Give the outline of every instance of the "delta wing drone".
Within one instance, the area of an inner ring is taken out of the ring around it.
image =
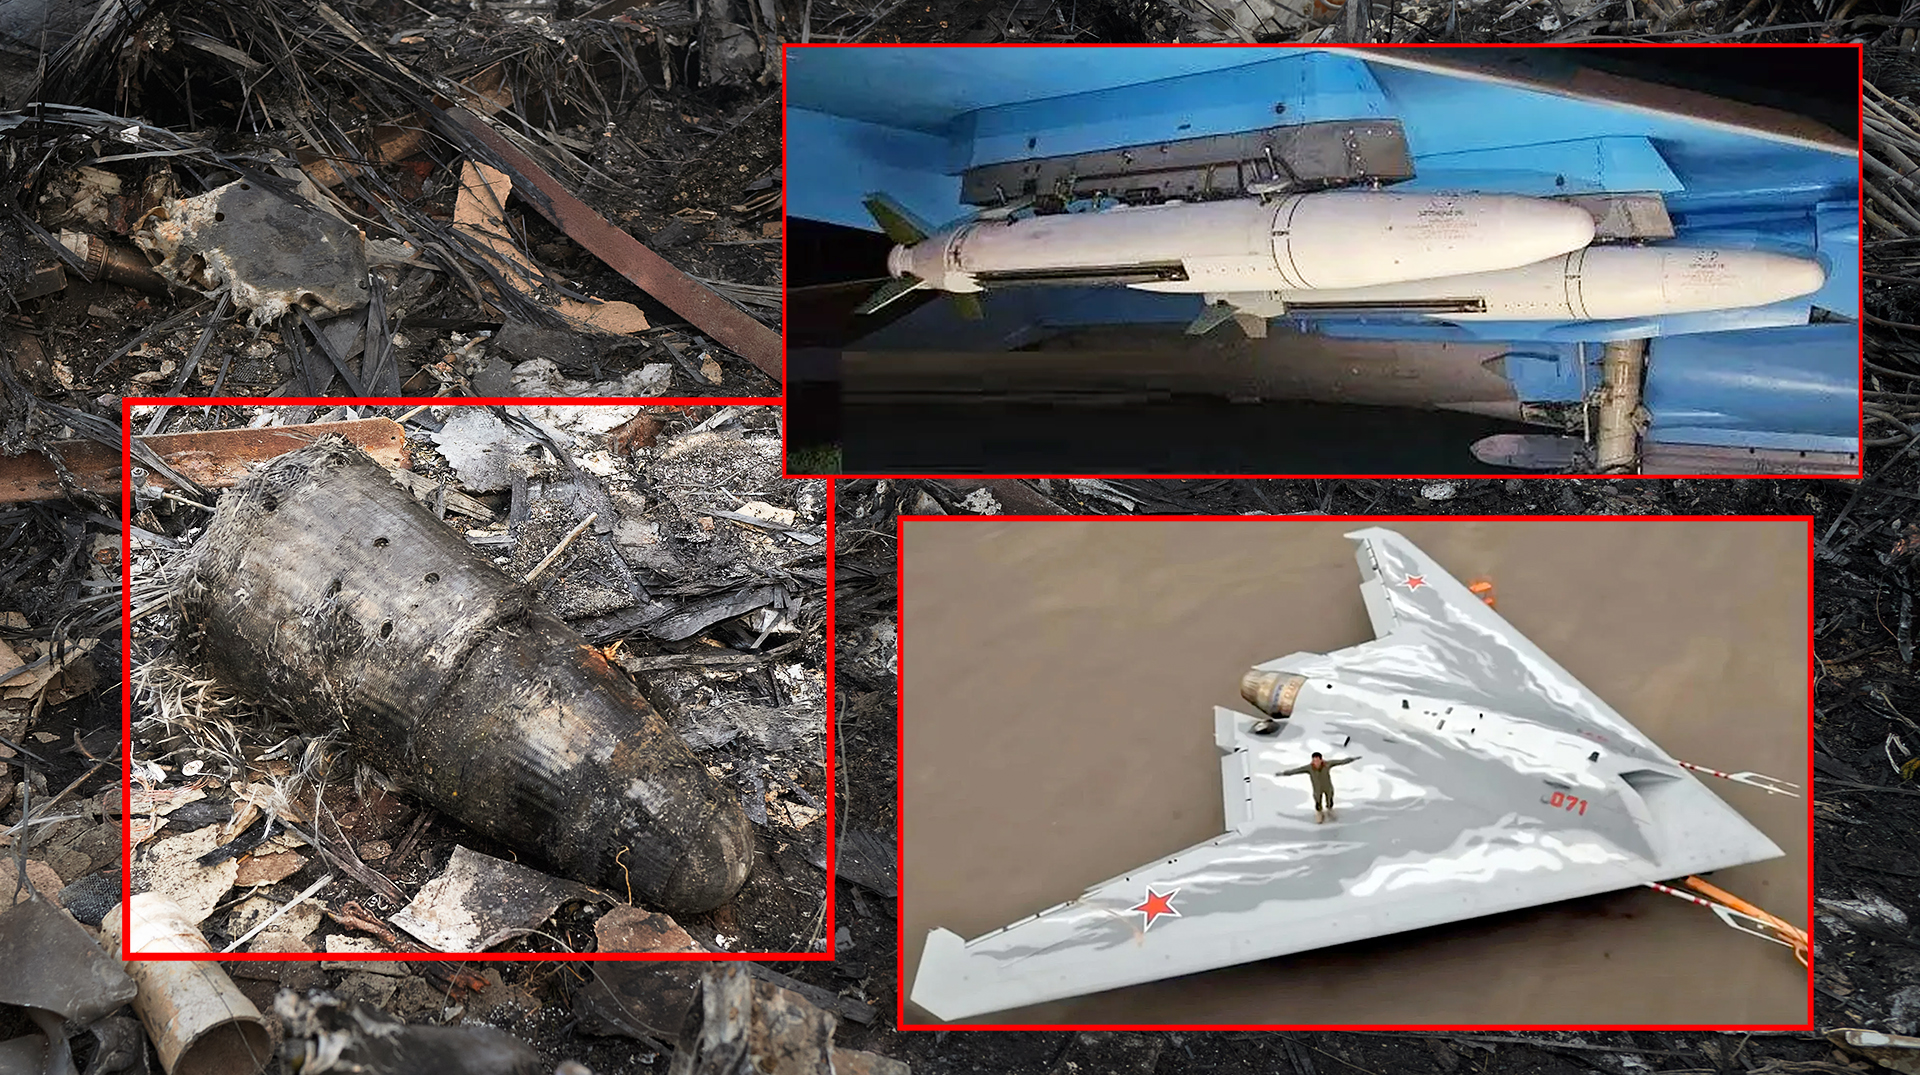
[[[943,928],[930,931],[910,999],[942,1019],[953,1019],[1157,980],[1780,857],[1783,851],[1654,743],[1402,535],[1376,526],[1351,532],[1375,640],[1327,654],[1295,653],[1257,666],[1244,675],[1241,692],[1265,718],[1217,706],[1213,719],[1221,761],[1226,829],[1220,836],[1091,887],[1079,897],[969,941]],[[1283,774],[1315,753],[1356,760],[1335,770],[1336,814],[1317,824],[1307,776]],[[1754,774],[1733,775],[1782,794]]]

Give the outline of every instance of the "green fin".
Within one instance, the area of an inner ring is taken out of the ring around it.
[[[924,240],[932,231],[903,206],[887,195],[876,192],[866,195],[863,201],[864,206],[885,234],[897,244],[910,247]]]
[[[1235,307],[1225,302],[1217,302],[1206,305],[1201,313],[1185,330],[1186,335],[1204,335],[1226,322],[1234,318],[1237,312]]]
[[[855,309],[855,313],[861,315],[873,314],[886,306],[912,292],[925,287],[925,282],[916,277],[908,275],[903,277],[887,281]]]

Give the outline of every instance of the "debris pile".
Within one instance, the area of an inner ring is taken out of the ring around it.
[[[1869,330],[1865,338],[1863,421],[1864,445],[1870,448],[1900,448],[1904,458],[1920,441],[1920,407],[1915,406],[1915,383],[1920,381],[1920,287],[1915,284],[1917,244],[1920,240],[1920,193],[1911,177],[1920,158],[1920,60],[1910,49],[1884,45],[1866,52],[1867,81],[1863,82],[1865,220],[1870,234],[1862,249],[1866,277],[1863,296]]]
[[[0,1055],[16,1070],[46,1071],[63,1074],[75,1071],[66,1027],[94,1031],[103,1046],[125,1034],[124,1021],[112,1014],[136,996],[136,987],[116,959],[101,949],[85,929],[47,896],[32,891],[12,894],[7,909],[0,913],[0,955],[12,971],[0,985],[0,1010],[11,1008],[23,1013],[37,1031],[0,1044]],[[7,864],[25,875],[24,859],[17,856]]]
[[[826,773],[824,753],[824,486],[779,477],[777,411],[770,408],[445,408],[405,414],[403,444],[344,407],[302,426],[313,408],[222,408],[135,418],[255,428],[193,433],[205,458],[276,432],[313,442],[244,477],[211,475],[199,501],[150,484],[135,501],[134,891],[167,895],[219,951],[608,951],[594,923],[630,903],[657,913],[657,931],[711,951],[823,951]],[[720,819],[736,852],[709,886],[699,841],[680,831],[675,795]],[[320,542],[306,553],[244,554],[253,530],[289,527]],[[566,746],[511,746],[555,719],[586,722]],[[603,752],[588,725],[636,714],[657,730],[614,735]],[[324,432],[337,425],[390,455],[387,466]],[[577,768],[632,768],[622,778],[579,779]],[[420,650],[376,673],[366,661]],[[578,689],[556,687],[562,674],[584,676]],[[451,705],[465,715],[449,722],[431,716]]]
[[[120,943],[120,907],[97,933],[46,899],[35,897],[0,912],[0,953],[16,973],[0,989],[0,1071],[101,1075],[126,1072],[219,1073],[356,1071],[392,1075],[537,1075],[627,1071],[671,1057],[666,1070],[689,1075],[749,1070],[805,1075],[908,1075],[908,1064],[844,1044],[840,1027],[873,1023],[875,1010],[753,963],[705,964],[549,963],[534,975],[475,974],[447,964],[349,963],[122,961],[101,945]],[[165,899],[141,896],[132,904],[133,935],[145,935],[147,951],[206,951],[203,938]]]
[[[45,42],[48,56],[1,54],[0,134],[0,292],[20,317],[0,331],[0,349],[39,356],[22,371],[34,392],[87,394],[509,395],[553,389],[535,370],[497,376],[543,358],[575,385],[561,394],[778,395],[782,368],[778,344],[777,45],[785,32],[770,5],[746,4],[743,24],[708,9],[697,20],[654,8],[606,4],[573,18],[520,5],[511,13],[461,7],[389,30],[378,5],[111,5],[83,29],[52,16],[88,5],[50,0],[0,14],[0,41]],[[556,354],[529,355],[508,340],[533,331],[566,338]]]
[[[1082,488],[1066,481],[845,481],[837,499],[836,920],[833,962],[753,963],[840,1017],[833,1045],[884,1054],[923,1072],[1046,1075],[1073,1070],[1164,1075],[1220,1070],[1480,1071],[1533,1075],[1662,1070],[1870,1071],[1911,1051],[1910,954],[1916,870],[1894,835],[1915,826],[1916,695],[1901,611],[1918,542],[1908,540],[1920,465],[1896,448],[1870,451],[1867,482],[1460,480],[1451,499],[1428,500],[1419,481],[1108,481]],[[1219,514],[1813,514],[1817,556],[1814,613],[1816,680],[1816,1031],[1769,1033],[1152,1033],[898,1034],[892,1028],[894,957],[894,518],[925,499],[952,514],[982,487],[1008,512]],[[84,922],[100,922],[119,898],[117,647],[114,515],[81,497],[0,505],[10,560],[0,606],[25,618],[0,624],[8,645],[99,638],[86,656],[99,678],[92,692],[42,705],[30,724],[13,708],[0,757],[0,827],[25,826],[28,885]],[[594,1071],[664,1070],[693,1004],[683,982],[663,977],[642,1007],[643,983],[614,977],[664,968],[620,963],[477,963],[344,960],[222,964],[282,1044],[293,1041],[273,1009],[282,988],[304,998],[316,990],[418,1027],[496,1026],[523,1039],[547,1067],[573,1060]],[[622,408],[621,420],[597,433],[567,434],[567,448],[585,473],[627,462],[608,478],[624,550],[649,533],[682,555],[758,528],[716,517],[712,532],[697,523],[704,508],[746,514],[747,498],[795,511],[799,533],[822,535],[818,486],[802,486],[790,499],[737,486],[732,507],[693,501],[637,531],[624,527],[628,493],[660,509],[669,487],[646,477],[660,450],[725,411]],[[449,408],[409,417],[402,446],[421,498],[530,571],[583,516],[553,519],[523,555],[503,523],[517,494],[511,465],[498,492],[471,492],[420,422],[444,428],[464,410]],[[636,631],[619,650],[648,674],[725,670],[677,710],[693,716],[735,700],[729,686],[767,667],[782,692],[808,688],[787,666],[816,660],[807,643],[774,660],[734,665],[762,628],[739,617],[715,624],[731,646],[677,646]],[[564,902],[537,928],[579,950],[690,950],[736,934],[697,920],[669,925],[639,908]],[[327,908],[299,901],[254,936],[264,949],[338,934],[342,955],[397,947],[344,919],[392,931],[380,912],[328,892]],[[414,826],[370,775],[362,804],[343,768],[324,800],[367,865],[390,863]],[[175,798],[239,800],[218,764],[226,748],[210,736],[203,750],[157,760],[172,771],[134,810],[135,837]],[[136,555],[185,539],[207,516],[182,502],[218,486],[211,472],[194,472],[197,494],[149,476]],[[80,1069],[145,1049],[132,1009],[123,1007],[67,1037]],[[540,574],[547,587],[574,580],[605,605],[618,600],[612,579],[574,567],[573,553]],[[704,431],[771,438],[773,414],[741,410]],[[777,844],[820,829],[821,821],[779,831],[768,860],[797,872],[823,844],[783,854]],[[32,434],[52,442],[85,440],[88,426],[38,412]],[[306,886],[251,898],[245,930],[267,921]],[[461,847],[428,817],[404,858]],[[279,869],[309,847],[255,849],[239,869]],[[363,418],[364,412],[275,408],[276,422]],[[21,1008],[4,1006],[5,1036],[46,1040]],[[232,699],[212,690],[193,698],[207,713],[245,723]],[[527,500],[562,480],[549,462],[524,482]],[[202,422],[198,409],[171,410],[158,435]],[[215,822],[185,820],[173,831],[190,833],[233,817],[234,801],[220,802]],[[739,772],[752,739],[741,729],[724,745]],[[278,758],[252,758],[262,769],[305,759],[291,742]],[[393,871],[410,891],[440,870]],[[0,903],[15,903],[11,863],[0,878]],[[805,800],[768,780],[767,791],[789,807]],[[634,567],[656,599],[671,589]],[[207,919],[221,931],[242,902]],[[740,461],[712,460],[717,473],[733,473]],[[95,762],[108,764],[61,797]],[[801,617],[822,598],[804,590]],[[148,633],[163,604],[137,622]]]

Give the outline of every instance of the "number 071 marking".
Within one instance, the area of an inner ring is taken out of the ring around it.
[[[1552,806],[1576,812],[1583,816],[1588,804],[1587,800],[1558,791],[1552,793],[1550,801]]]

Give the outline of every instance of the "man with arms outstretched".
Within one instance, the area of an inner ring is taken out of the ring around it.
[[[1313,790],[1317,823],[1322,823],[1332,816],[1334,795],[1330,772],[1331,768],[1357,760],[1358,756],[1325,761],[1320,752],[1314,752],[1308,765],[1283,771],[1277,774],[1281,776],[1305,774],[1309,775]]]

